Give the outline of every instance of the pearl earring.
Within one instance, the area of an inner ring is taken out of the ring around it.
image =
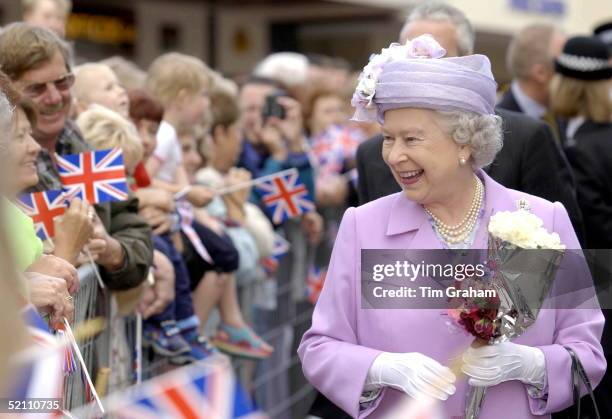
[[[459,163],[462,167],[463,166],[466,164],[466,159],[464,157],[460,157],[459,159]]]

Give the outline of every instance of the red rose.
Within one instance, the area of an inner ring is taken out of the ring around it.
[[[486,341],[493,337],[494,333],[494,325],[492,321],[486,318],[482,318],[474,323],[474,329],[476,336]]]

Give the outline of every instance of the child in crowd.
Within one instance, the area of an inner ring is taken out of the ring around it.
[[[143,146],[144,156],[143,161],[147,161],[152,156],[157,144],[156,135],[163,117],[163,109],[148,93],[140,89],[128,90],[129,105],[129,117],[135,125],[139,134],[141,142]],[[142,186],[149,186],[147,185],[139,185]]]
[[[199,290],[204,289],[211,292],[205,292],[204,299],[200,299],[196,308],[199,314],[202,309],[209,307],[208,313],[218,304],[219,298],[216,294],[215,287],[219,286],[218,275],[213,270],[223,273],[231,273],[238,268],[238,256],[233,247],[231,240],[226,236],[221,224],[215,221],[203,211],[198,211],[195,215],[190,207],[185,208],[185,202],[178,202],[180,209],[186,217],[195,217],[197,221],[190,224],[193,230],[205,244],[212,257],[214,266],[199,256],[196,248],[192,242],[193,237],[188,237],[189,228],[181,233],[180,241],[176,247],[182,249],[191,280],[191,290]],[[163,111],[152,98],[142,91],[131,91],[130,96],[130,114],[137,126],[145,147],[145,162],[149,159],[156,147],[157,141],[154,136],[155,130],[161,121]],[[196,164],[192,171],[197,170],[201,163],[198,155],[191,152],[185,152],[182,166],[191,167]],[[237,302],[228,310],[221,309],[223,319],[242,318]],[[199,315],[204,321],[208,318],[208,314],[204,316]],[[192,177],[188,177],[188,183],[192,183]],[[220,275],[225,278],[230,275]]]
[[[222,79],[215,83],[211,92],[211,122],[209,132],[204,142],[206,147],[200,146],[200,150],[205,151],[206,167],[199,170],[195,176],[195,183],[207,185],[213,188],[218,188],[226,185],[226,178],[235,167],[242,148],[242,140],[239,121],[240,111],[237,100],[237,88],[234,83],[227,79]],[[245,202],[242,208],[237,208],[231,194],[219,201],[227,214],[234,217],[244,215],[243,225],[255,239],[260,257],[265,258],[271,254],[274,246],[274,232],[273,227],[266,215],[262,212],[258,206],[250,202]],[[216,213],[212,202],[206,209],[212,213]]]
[[[102,105],[118,113],[124,117],[128,117],[129,106],[129,102],[126,90],[121,85],[117,77],[111,68],[104,64],[94,63],[87,63],[74,68],[75,78],[75,83],[73,89],[75,104],[75,111],[77,115],[87,109],[89,105],[94,104]]]
[[[178,53],[170,53],[157,58],[150,67],[146,85],[150,92],[162,105],[164,109],[163,119],[157,134],[157,145],[151,159],[147,160],[147,168],[150,175],[156,178],[154,183],[159,185],[174,193],[185,193],[186,200],[198,207],[208,204],[213,196],[211,189],[198,185],[192,185],[185,167],[180,141],[178,137],[178,132],[192,132],[195,127],[201,124],[208,111],[209,103],[207,94],[212,78],[212,72],[198,59]],[[189,234],[191,229],[208,249],[215,266],[215,270],[223,274],[230,274],[238,268],[238,252],[234,265],[231,259],[232,253],[223,247],[228,241],[235,252],[235,247],[224,230],[214,232],[214,226],[199,217],[205,224],[195,221],[182,232],[187,235],[185,259],[192,281],[192,289],[206,289],[203,303],[212,309],[222,300],[227,303],[220,307],[223,318],[233,320],[237,327],[236,332],[228,338],[238,344],[246,347],[243,355],[262,358],[269,355],[273,349],[268,346],[245,325],[241,315],[235,291],[235,283],[230,280],[229,286],[219,287],[216,275],[205,275],[212,267],[206,258],[196,252],[197,248]],[[196,217],[193,209],[184,202],[179,202],[179,210],[184,219]],[[222,298],[224,287],[233,291],[233,298]],[[233,278],[231,274],[222,277]],[[206,320],[208,316],[204,315],[202,320]],[[227,306],[232,308],[226,311]]]
[[[157,145],[151,157],[146,164],[150,176],[154,178],[153,184],[165,189],[177,195],[178,209],[182,219],[181,225],[185,246],[183,254],[186,263],[192,274],[192,290],[202,280],[204,272],[214,269],[223,272],[232,272],[238,268],[238,253],[228,237],[218,235],[210,228],[194,220],[193,207],[201,207],[208,204],[215,194],[210,188],[199,185],[191,185],[183,164],[181,148],[177,132],[192,129],[202,121],[206,114],[209,106],[207,92],[211,78],[211,71],[197,58],[177,53],[170,53],[161,56],[153,62],[150,68],[146,84],[153,97],[159,101],[163,108],[163,117],[156,137]]]
[[[116,112],[125,118],[129,117],[130,105],[130,97],[113,70],[108,65],[100,63],[87,63],[75,68],[75,82],[73,90],[75,103],[73,110],[77,116],[92,104],[102,105]],[[159,189],[155,190],[141,191],[136,193],[139,199],[140,207],[146,207],[150,199],[161,205],[165,210],[174,211],[172,195],[168,192]],[[144,154],[148,157],[156,146],[155,137],[163,111],[160,106],[156,111],[159,118],[153,123],[153,130],[148,128],[150,123],[143,128],[138,125],[138,133],[141,137]],[[141,159],[133,169],[133,179],[138,187],[150,187],[150,179],[146,171],[144,164]],[[144,135],[148,130],[152,135]],[[134,99],[139,100],[138,93]],[[139,91],[141,95],[146,93]]]
[[[218,305],[221,321],[218,331],[211,341],[216,347],[229,354],[257,359],[267,358],[272,354],[273,348],[265,342],[248,326],[243,317],[238,298],[237,284],[244,285],[254,282],[262,272],[259,266],[260,254],[252,230],[261,236],[269,235],[259,240],[273,240],[273,230],[267,218],[254,205],[247,202],[251,188],[245,188],[216,198],[204,209],[196,209],[195,214],[196,219],[214,217],[221,234],[227,234],[239,253],[239,264],[237,272],[222,276],[223,280],[208,280],[201,283],[195,291],[196,311],[202,323],[206,323],[212,310]],[[191,182],[195,181],[195,175],[202,165],[203,161],[198,151],[196,135],[193,130],[180,134],[184,164]],[[213,187],[229,186],[247,182],[251,179],[250,173],[243,169],[234,168],[224,179],[222,174],[220,183],[205,183]],[[249,204],[256,209],[251,212],[251,220],[247,220],[246,208]],[[236,161],[239,148],[235,149],[233,160]],[[247,224],[251,224],[251,229],[247,229]]]
[[[204,359],[210,354],[211,349],[198,333],[199,324],[193,312],[193,305],[189,286],[190,282],[189,275],[180,253],[176,251],[166,229],[158,229],[159,235],[154,235],[156,266],[159,260],[162,265],[168,260],[172,263],[173,269],[175,298],[162,310],[148,319],[145,324],[144,341],[152,346],[157,353],[171,357],[171,362],[180,363]],[[76,123],[82,131],[87,142],[97,149],[105,149],[113,147],[122,147],[126,170],[130,176],[144,155],[136,127],[132,123],[115,112],[101,106],[91,105],[88,110],[80,114]],[[145,203],[141,202],[141,210],[157,204],[153,202]],[[168,281],[165,277],[155,279],[164,281],[167,288]]]
[[[150,176],[156,180],[156,184],[171,192],[184,194],[187,201],[197,207],[201,207],[209,203],[214,194],[210,189],[197,185],[190,185],[182,163],[181,149],[177,134],[178,130],[190,129],[196,126],[203,118],[209,106],[207,92],[210,82],[209,71],[200,59],[178,53],[169,53],[161,56],[153,62],[149,70],[146,86],[151,95],[164,107],[163,118],[156,136],[157,144],[152,156],[147,162],[146,167]]]
[[[136,165],[142,160],[143,154],[143,148],[140,142],[136,128],[131,122],[115,111],[105,106],[97,104],[91,104],[86,111],[80,113],[76,121],[86,140],[93,148],[99,150],[117,147],[121,148],[126,172],[130,177],[133,172]]]

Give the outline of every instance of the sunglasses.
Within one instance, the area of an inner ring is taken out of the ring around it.
[[[23,89],[24,95],[30,98],[35,98],[40,96],[47,92],[48,86],[49,84],[53,84],[56,89],[61,92],[67,91],[69,89],[73,86],[75,79],[74,74],[69,73],[55,80],[49,82],[41,83],[34,83],[27,86]]]

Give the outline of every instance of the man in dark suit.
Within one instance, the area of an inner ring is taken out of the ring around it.
[[[517,33],[508,47],[506,59],[507,68],[513,77],[512,85],[504,94],[498,105],[501,108],[523,113],[533,118],[545,121],[551,129],[559,145],[564,143],[564,130],[559,121],[549,110],[550,83],[554,75],[554,60],[561,52],[566,40],[566,36],[552,25],[544,23],[539,23],[527,26]]]
[[[504,186],[538,196],[554,202],[559,201],[564,205],[580,240],[584,238],[582,217],[577,202],[575,192],[575,183],[568,163],[560,147],[556,144],[552,132],[545,123],[520,113],[497,108],[496,113],[503,118],[504,145],[493,163],[486,170],[489,175]],[[461,55],[473,53],[473,29],[463,14],[450,6],[433,2],[416,8],[411,14],[400,35],[400,43],[426,33],[432,34],[447,51],[447,55]],[[382,158],[382,136],[377,136],[361,144],[357,152],[357,167],[359,174],[358,188],[360,203],[364,203],[401,190]],[[445,20],[442,16],[449,16]]]

